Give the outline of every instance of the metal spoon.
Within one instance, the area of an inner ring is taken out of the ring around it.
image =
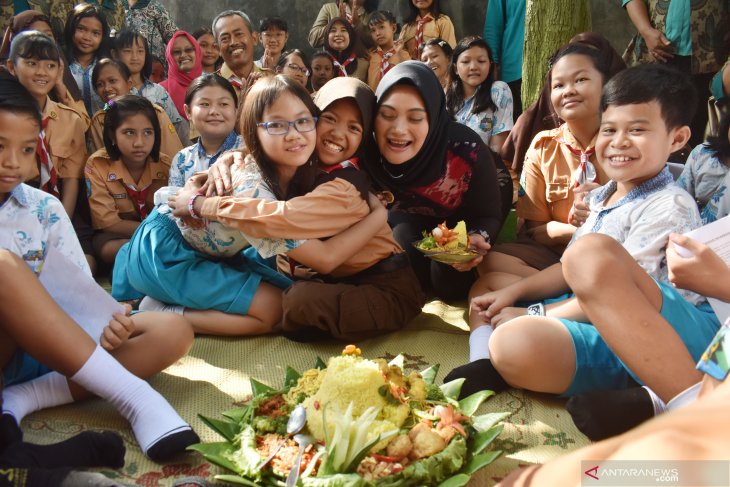
[[[293,439],[299,444],[299,449],[294,466],[291,469],[286,482],[286,487],[295,487],[299,478],[302,457],[306,447],[312,444],[315,440],[312,436],[303,434],[296,434]]]
[[[286,424],[287,437],[282,440],[279,444],[267,458],[257,466],[257,469],[261,469],[271,461],[291,437],[303,429],[306,423],[306,410],[304,406],[298,405],[292,412]]]

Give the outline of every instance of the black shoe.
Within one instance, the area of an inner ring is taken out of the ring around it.
[[[642,387],[633,387],[628,389],[603,391],[577,395],[570,398],[566,404],[566,408],[570,414],[577,428],[592,441],[599,441],[625,432],[654,417],[654,410],[653,403],[648,391]]]
[[[449,372],[444,379],[445,383],[461,378],[466,379],[461,388],[459,399],[466,397],[483,390],[491,390],[497,393],[502,392],[510,387],[494,367],[489,359],[480,359],[458,367]]]

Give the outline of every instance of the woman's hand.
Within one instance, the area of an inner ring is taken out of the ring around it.
[[[132,309],[131,306],[125,303],[124,305],[125,309],[124,314],[120,313],[115,313],[109,323],[104,329],[100,338],[100,344],[106,351],[111,351],[117,348],[126,342],[135,330],[134,323],[130,317]]]
[[[243,164],[244,159],[243,154],[239,151],[231,151],[222,154],[214,164],[209,167],[208,174],[208,179],[206,185],[200,191],[204,191],[206,196],[219,195],[223,195],[232,190],[231,166],[235,164]]]
[[[678,288],[691,290],[705,296],[713,297],[726,301],[730,301],[730,268],[711,248],[695,240],[683,235],[672,233],[669,237],[669,242],[666,252],[668,268],[668,275],[670,282]],[[676,246],[680,246],[692,253],[690,257],[682,257],[678,252]]]
[[[452,264],[452,267],[458,271],[463,272],[469,271],[479,265],[483,260],[483,256],[487,254],[491,247],[490,243],[480,234],[470,234],[468,237],[469,241],[468,246],[470,250],[476,251],[479,255],[470,261]]]

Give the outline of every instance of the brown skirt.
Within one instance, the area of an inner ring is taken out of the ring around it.
[[[407,324],[420,313],[426,298],[410,265],[388,272],[352,276],[344,282],[327,283],[316,281],[297,281],[283,293],[283,313],[282,333],[301,336],[307,333],[307,329],[327,335],[340,340],[359,340],[398,330]]]
[[[532,239],[527,237],[518,237],[517,241],[497,245],[490,251],[497,252],[519,258],[531,267],[542,270],[560,261],[564,247],[549,247],[539,243]]]

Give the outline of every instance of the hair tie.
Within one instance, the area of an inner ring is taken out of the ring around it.
[[[111,109],[115,107],[116,107],[116,103],[114,100],[110,100],[104,105],[103,110],[104,112],[108,112]]]

